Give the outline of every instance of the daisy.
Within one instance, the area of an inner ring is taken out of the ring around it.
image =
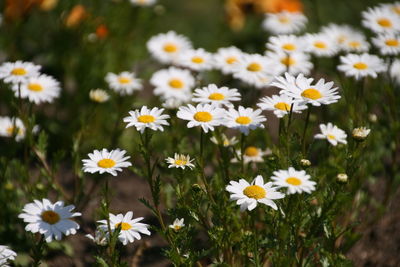
[[[222,134],[220,140],[216,137],[214,136],[209,139],[215,144],[218,145],[223,145],[224,147],[233,146],[238,143],[238,141],[236,137],[234,135],[233,137],[229,139],[225,134]]]
[[[142,6],[149,6],[153,5],[158,1],[156,0],[130,0],[130,1],[133,5]]]
[[[36,65],[30,62],[17,61],[15,62],[6,62],[1,65],[0,66],[0,79],[1,79],[6,83],[18,83],[26,81],[27,78],[34,77],[38,76],[40,74],[39,71],[41,68],[41,66]]]
[[[295,77],[285,72],[285,77],[277,77],[275,82],[272,85],[277,87],[281,89],[280,94],[286,95],[292,98],[297,102],[298,102],[302,105],[306,104],[310,104],[314,106],[326,105],[331,104],[337,102],[340,97],[338,94],[337,87],[333,88],[334,84],[333,82],[327,82],[326,84],[324,79],[320,79],[316,84],[312,84],[314,78],[306,78],[302,73]]]
[[[185,100],[190,96],[191,98],[191,90],[195,84],[195,80],[191,74],[189,70],[177,69],[179,68],[172,67],[160,70],[154,73],[150,79],[150,83],[155,87],[154,92],[155,95],[159,95],[167,99],[169,98],[173,98]]]
[[[162,114],[164,110],[163,108],[160,109],[156,107],[148,110],[147,106],[143,106],[140,110],[138,109],[133,111],[129,111],[130,116],[124,118],[123,121],[128,123],[126,126],[126,128],[133,126],[135,126],[138,131],[144,133],[145,128],[149,128],[155,131],[159,130],[162,131],[164,130],[163,125],[169,125],[166,119],[168,119],[171,117],[168,115]]]
[[[175,153],[173,159],[172,157],[168,157],[166,160],[169,165],[168,168],[180,168],[184,169],[187,167],[190,169],[192,169],[196,166],[192,163],[194,159],[190,159],[190,157],[189,155],[179,154]]]
[[[375,7],[373,8],[368,8],[367,11],[363,11],[362,14],[363,19],[362,21],[362,25],[376,33],[381,33],[396,32],[400,31],[400,18],[398,15],[394,14],[387,9],[379,7]]]
[[[244,82],[254,86],[260,88],[267,86],[271,83],[272,79],[272,75],[276,72],[273,72],[275,69],[272,64],[267,58],[261,55],[257,54],[243,54],[241,60],[234,64],[233,69],[233,76],[238,79],[242,80]]]
[[[288,54],[281,51],[277,52],[270,51],[266,53],[266,58],[275,66],[277,75],[287,72],[293,75],[298,75],[296,74],[302,73],[306,75],[310,74],[314,64],[310,61],[310,56],[307,54],[301,52]]]
[[[313,138],[320,139],[325,139],[331,144],[335,147],[338,143],[347,144],[347,143],[346,139],[347,135],[344,131],[331,123],[327,123],[329,124],[321,124],[319,125],[321,132],[321,134],[316,134]]]
[[[233,46],[225,48],[219,48],[217,52],[214,55],[214,60],[213,62],[215,67],[221,71],[225,74],[232,74],[234,71],[234,67],[233,69],[234,64],[240,61],[242,56],[242,51],[239,49]]]
[[[183,35],[179,35],[173,31],[166,32],[168,33],[155,35],[147,43],[147,48],[153,57],[159,61],[163,63],[174,63],[179,62],[179,57],[181,53],[192,48],[190,41]]]
[[[370,45],[366,38],[363,34],[359,33],[360,34],[355,33],[348,38],[342,43],[341,48],[343,51],[350,52],[362,53],[363,52],[368,52]]]
[[[68,235],[72,234],[76,234],[78,228],[79,230],[79,225],[74,221],[70,219],[82,215],[78,212],[72,213],[72,209],[76,208],[72,205],[64,206],[64,201],[58,201],[53,204],[47,199],[42,199],[42,201],[36,200],[32,203],[29,203],[24,206],[23,211],[18,217],[24,220],[27,224],[24,230],[34,233],[38,232],[44,235],[46,242],[51,242],[54,240],[61,240],[62,234]]]
[[[328,35],[321,33],[319,34],[308,34],[304,37],[304,41],[306,45],[306,51],[311,53],[319,57],[331,57],[337,54],[339,50],[339,46],[338,46],[333,38]]]
[[[366,52],[369,48],[369,44],[364,35],[359,31],[348,25],[340,25],[332,23],[328,25],[321,28],[321,33],[333,39],[340,49],[349,52]]]
[[[109,95],[105,90],[99,89],[94,89],[89,92],[89,98],[93,101],[99,103],[103,103],[109,100],[110,96]]]
[[[399,59],[395,59],[391,65],[389,70],[390,76],[399,86],[400,84],[400,61]]]
[[[109,87],[116,92],[121,95],[130,95],[135,91],[142,90],[142,87],[141,80],[135,77],[135,73],[125,71],[118,74],[112,73],[108,73],[105,78],[106,82],[107,82]]]
[[[257,147],[253,146],[249,146],[244,149],[243,158],[243,162],[246,164],[253,162],[256,163],[264,162],[264,161],[263,157],[271,154],[271,150],[267,149],[264,151],[261,149]],[[241,158],[241,151],[239,150],[236,151],[238,158]],[[234,163],[236,163],[240,161],[236,158],[234,158],[230,161]]]
[[[352,133],[352,137],[356,140],[358,141],[362,141],[366,139],[368,136],[371,130],[365,127],[361,127],[353,129]]]
[[[6,264],[10,261],[13,261],[17,255],[14,251],[9,248],[8,246],[0,245],[0,266],[4,267],[8,267],[10,265]]]
[[[174,224],[169,225],[169,228],[174,229],[172,230],[178,231],[183,227],[185,226],[184,222],[184,218],[180,219],[176,218],[173,223]]]
[[[93,241],[96,245],[105,246],[106,246],[108,242],[106,232],[104,232],[98,229],[95,230],[94,236],[90,234],[85,235],[85,236]]]
[[[283,52],[290,53],[299,52],[303,52],[305,48],[305,44],[302,38],[294,35],[280,35],[278,36],[272,36],[270,37],[268,42],[266,45],[267,48],[277,52]]]
[[[364,77],[370,76],[376,78],[378,73],[386,71],[387,67],[383,60],[376,56],[365,53],[360,55],[354,54],[349,54],[345,56],[340,57],[341,64],[337,67],[339,71],[343,72],[347,77],[353,77],[358,80]]]
[[[260,109],[245,108],[239,105],[238,110],[231,108],[226,112],[224,125],[229,128],[238,129],[242,134],[249,135],[249,130],[253,130],[259,128],[264,128],[263,122],[267,120],[262,114],[261,116],[262,110]]]
[[[316,183],[310,180],[310,175],[306,174],[304,170],[297,171],[292,166],[288,170],[284,170],[274,171],[272,176],[273,184],[277,186],[278,188],[282,188],[287,187],[287,194],[292,194],[305,192],[310,194],[313,190],[314,192]]]
[[[231,107],[234,105],[230,102],[237,101],[241,101],[241,96],[236,88],[232,89],[226,87],[222,87],[218,88],[215,84],[209,84],[209,85],[200,89],[195,89],[192,100],[193,102],[206,103],[214,105],[219,107],[222,106]]]
[[[305,25],[308,21],[306,16],[299,12],[290,12],[285,11],[278,13],[267,13],[263,22],[262,27],[267,31],[271,33],[276,35],[281,34],[289,34],[296,33],[304,29]]]
[[[182,52],[181,57],[180,55],[179,63],[181,66],[189,68],[195,71],[201,71],[208,70],[212,69],[213,65],[212,59],[212,54],[200,48],[200,49],[193,50],[189,50]]]
[[[284,194],[278,192],[271,182],[264,184],[263,176],[259,175],[250,183],[243,179],[240,179],[238,182],[234,181],[230,181],[230,185],[226,186],[226,190],[231,193],[230,198],[231,201],[236,201],[236,205],[240,205],[240,210],[243,211],[247,210],[251,211],[256,207],[258,203],[264,204],[276,210],[277,210],[277,207],[273,200],[278,199],[284,198]]]
[[[222,124],[222,121],[225,115],[225,110],[208,104],[199,104],[195,107],[190,104],[184,107],[180,107],[177,113],[177,117],[181,119],[189,121],[186,127],[191,128],[197,126],[201,126],[204,132],[207,134],[208,130],[214,131],[214,127]]]
[[[101,174],[105,173],[109,173],[114,176],[117,176],[117,171],[122,171],[122,168],[128,167],[132,165],[131,163],[127,161],[130,157],[130,156],[123,157],[127,151],[118,149],[109,151],[105,148],[101,150],[95,150],[91,153],[88,154],[89,158],[82,160],[83,164],[83,171],[91,173],[99,172]]]
[[[398,55],[400,52],[400,35],[396,34],[388,33],[390,34],[381,34],[374,38],[372,38],[372,42],[379,50],[382,55]]]
[[[148,229],[149,225],[138,222],[144,219],[143,217],[135,218],[137,219],[132,219],[133,215],[133,211],[130,211],[125,214],[126,215],[120,214],[115,215],[111,213],[109,215],[110,227],[112,232],[113,232],[120,227],[120,231],[118,237],[119,241],[124,245],[134,242],[135,239],[140,240],[141,238],[141,234],[149,235],[151,234]],[[107,220],[101,220],[97,222],[102,225],[99,225],[99,229],[109,235],[108,229]]]
[[[273,95],[270,97],[264,97],[260,99],[260,103],[256,105],[263,110],[273,111],[274,114],[279,118],[281,118],[288,114],[292,108],[292,112],[299,113],[303,110],[307,109],[307,106],[293,101],[293,98],[290,97],[286,95]],[[293,107],[290,106],[293,104]]]
[[[382,9],[386,9],[388,10],[392,13],[398,16],[400,16],[400,2],[396,2],[392,3],[380,4],[380,7],[384,8]]]
[[[25,138],[25,134],[26,130],[24,125],[22,121],[18,118],[14,118],[4,117],[0,116],[0,136],[7,137],[11,137],[15,136],[15,141],[19,141]]]
[[[19,85],[15,84],[12,88],[14,92],[16,97],[27,98],[33,103],[38,104],[45,102],[51,102],[59,96],[61,90],[59,82],[52,77],[44,74],[40,75],[41,76],[27,78],[26,80]]]

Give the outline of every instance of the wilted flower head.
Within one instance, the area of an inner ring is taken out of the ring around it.
[[[366,139],[370,132],[370,129],[369,129],[365,127],[358,127],[360,128],[356,128],[352,131],[352,135],[354,139],[358,141],[362,141]]]
[[[89,96],[92,101],[99,103],[103,103],[109,100],[110,96],[109,95],[105,90],[99,89],[94,89],[89,92]]]

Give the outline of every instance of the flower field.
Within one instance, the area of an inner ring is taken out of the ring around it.
[[[21,1],[7,0],[0,4],[0,187],[0,266],[263,266],[399,266],[400,214],[396,205],[400,199],[400,2],[304,0],[101,0],[31,0]]]

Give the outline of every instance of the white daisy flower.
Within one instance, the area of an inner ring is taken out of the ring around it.
[[[214,55],[214,66],[222,72],[222,73],[227,74],[232,74],[234,71],[234,67],[233,69],[234,64],[240,61],[242,56],[242,51],[239,49],[233,46],[225,48],[219,48],[217,52]]]
[[[179,62],[179,57],[181,53],[192,48],[190,41],[184,36],[180,35],[173,31],[166,32],[168,33],[155,35],[147,43],[147,48],[153,57],[162,63],[175,63]]]
[[[387,34],[379,34],[376,38],[372,38],[372,42],[379,50],[381,55],[398,55],[400,52],[400,35],[391,33]]]
[[[13,261],[17,255],[14,251],[9,248],[8,246],[0,245],[0,266],[5,267],[9,267],[8,263],[10,262],[8,261]]]
[[[299,32],[304,29],[307,22],[307,17],[303,14],[299,12],[291,12],[284,11],[277,13],[267,13],[264,20],[262,24],[263,29],[271,33],[276,35],[283,34],[290,34]]]
[[[400,32],[400,18],[398,15],[394,14],[387,9],[379,7],[375,7],[373,8],[369,8],[365,11],[362,12],[362,18],[363,16],[362,25],[376,33]]]
[[[264,128],[263,122],[267,120],[262,114],[261,116],[262,110],[260,109],[245,108],[239,105],[238,110],[231,108],[226,112],[224,125],[229,128],[238,129],[242,134],[249,135],[249,130],[253,130],[259,128]]]
[[[191,90],[195,84],[195,80],[191,74],[189,70],[186,70],[173,67],[168,68],[160,70],[154,73],[150,79],[150,83],[155,87],[154,92],[155,95],[159,95],[167,99],[170,98],[182,99],[184,101],[190,96],[191,98]]]
[[[331,57],[337,54],[339,50],[339,47],[333,38],[326,34],[321,33],[317,34],[308,34],[304,37],[304,41],[306,45],[306,51],[311,53],[319,57]]]
[[[299,52],[300,53],[293,53],[289,54],[281,51],[277,52],[270,51],[266,53],[266,56],[273,65],[275,66],[277,75],[287,72],[293,75],[298,75],[296,74],[302,73],[306,75],[310,74],[314,64],[310,61],[310,56],[307,54]]]
[[[29,203],[24,206],[23,211],[18,217],[24,220],[27,225],[24,230],[34,233],[39,233],[44,235],[46,242],[51,242],[54,240],[61,240],[62,234],[67,235],[65,236],[76,234],[78,228],[79,230],[79,225],[74,221],[70,219],[82,215],[78,212],[71,213],[75,206],[73,205],[64,206],[64,201],[58,201],[53,204],[47,199],[42,199],[42,201],[36,200],[32,203]]]
[[[31,103],[39,104],[45,102],[51,102],[59,96],[61,90],[59,82],[52,77],[44,74],[40,75],[41,76],[27,78],[25,81],[20,84],[16,84],[11,88],[14,92],[16,97],[28,98]]]
[[[125,214],[126,215],[120,214],[115,215],[111,213],[109,214],[110,226],[112,232],[119,228],[121,229],[118,238],[123,245],[127,245],[129,243],[133,243],[135,239],[140,241],[141,237],[140,233],[141,234],[149,235],[151,234],[148,229],[149,225],[138,222],[144,219],[143,217],[133,219],[133,213],[134,212],[130,211]],[[107,220],[101,220],[97,222],[102,225],[99,225],[99,229],[109,235],[108,229]]]
[[[163,114],[164,108],[158,109],[160,108],[155,107],[151,109],[147,108],[147,106],[143,106],[140,110],[138,109],[133,111],[129,111],[130,116],[124,118],[123,121],[127,123],[126,128],[133,126],[135,126],[137,130],[143,133],[145,128],[149,128],[155,131],[159,130],[162,131],[164,130],[163,125],[168,126],[170,124],[166,121],[171,117],[169,115]]]
[[[276,73],[276,70],[270,61],[265,57],[261,55],[257,54],[243,54],[241,60],[235,63],[233,67],[233,76],[238,79],[242,80],[244,82],[259,88],[265,87],[269,85],[272,81],[273,77],[272,75]]]
[[[303,38],[293,35],[280,35],[278,36],[272,36],[270,37],[268,43],[267,41],[266,47],[271,50],[278,52],[284,52],[288,53],[303,52],[305,49],[305,44]]]
[[[389,72],[390,76],[397,84],[398,85],[400,85],[400,61],[399,59],[395,59],[390,66],[390,68]]]
[[[221,135],[221,139],[220,142],[218,138],[214,136],[209,139],[215,144],[218,145],[223,145],[225,147],[233,146],[238,143],[238,139],[234,136],[230,139],[224,134]]]
[[[189,68],[195,71],[203,71],[212,69],[213,65],[213,59],[212,54],[204,50],[205,49],[199,48],[201,49],[192,50],[188,50],[181,53],[179,61],[179,65]]]
[[[19,141],[25,138],[26,130],[26,129],[22,121],[18,118],[12,118],[0,116],[0,136],[7,137],[11,137],[15,136],[15,141]]]
[[[169,225],[169,228],[174,229],[172,230],[178,231],[183,227],[185,226],[184,222],[184,218],[179,219],[177,218],[176,218],[173,223],[174,224]]]
[[[104,232],[98,229],[95,230],[94,236],[90,234],[85,235],[85,236],[93,241],[96,245],[105,246],[106,246],[108,242],[107,237],[107,236],[106,232]]]
[[[255,163],[259,163],[264,162],[264,161],[263,157],[271,154],[271,150],[267,149],[264,151],[260,148],[253,146],[249,146],[244,149],[243,158],[243,162],[246,164],[253,162]],[[236,163],[240,161],[236,157],[231,160],[232,163]],[[239,159],[241,158],[241,152],[242,151],[238,150],[236,152]]]
[[[181,119],[189,121],[186,127],[191,128],[197,126],[201,126],[204,132],[207,133],[209,130],[214,131],[214,127],[221,125],[223,121],[222,121],[225,115],[225,110],[208,104],[199,104],[195,107],[190,104],[184,107],[180,107],[177,113],[177,117]]]
[[[109,151],[105,148],[101,150],[95,150],[91,153],[88,154],[89,158],[82,160],[83,164],[83,171],[91,173],[99,172],[101,174],[105,173],[109,173],[114,176],[117,176],[117,171],[122,171],[122,168],[128,167],[132,165],[131,163],[127,161],[130,157],[130,156],[123,157],[127,151],[118,149]]]
[[[349,54],[345,56],[340,57],[341,64],[337,67],[339,71],[343,72],[347,77],[353,77],[358,80],[364,77],[369,76],[376,78],[378,73],[386,71],[387,67],[383,60],[376,56],[369,54],[365,53],[361,55],[355,54]]]
[[[93,101],[99,103],[103,103],[109,100],[110,96],[105,90],[99,89],[94,89],[89,92],[89,98]]]
[[[149,6],[153,5],[158,1],[156,0],[130,0],[130,1],[133,5],[140,6]]]
[[[321,124],[319,125],[321,132],[321,134],[317,134],[313,137],[319,139],[325,139],[335,147],[338,143],[347,144],[346,137],[347,139],[347,134],[341,129],[331,123],[327,123],[329,124]]]
[[[303,105],[298,102],[293,101],[293,98],[290,97],[286,95],[273,95],[270,97],[264,97],[260,99],[260,103],[256,105],[263,110],[273,111],[273,113],[279,118],[281,118],[290,113],[291,107],[293,103],[292,112],[297,113],[301,113],[301,111],[307,109],[307,105]]]
[[[400,2],[393,2],[395,3],[390,3],[380,4],[380,6],[381,8],[386,9],[392,13],[398,16],[400,16]]]
[[[314,106],[326,105],[331,104],[337,102],[341,98],[338,94],[338,88],[336,87],[333,88],[334,84],[333,82],[327,82],[326,84],[324,79],[320,79],[316,84],[312,84],[314,78],[306,78],[302,73],[295,77],[287,73],[285,73],[285,77],[277,77],[276,80],[272,85],[277,87],[281,89],[280,94],[286,95],[294,99],[294,101],[298,102],[302,105],[306,104],[310,104]]]
[[[287,188],[287,194],[304,193],[302,192],[310,193],[315,190],[316,182],[310,180],[310,175],[306,174],[304,170],[297,171],[292,166],[288,170],[284,170],[274,171],[272,176],[273,184],[280,188]]]
[[[359,31],[348,25],[339,25],[331,23],[327,26],[322,27],[321,33],[331,37],[342,50],[349,52],[367,52],[369,48],[369,44],[364,35]]]
[[[192,163],[194,160],[195,159],[190,159],[190,157],[189,155],[179,154],[175,153],[173,159],[172,157],[168,157],[166,160],[169,165],[168,168],[180,168],[184,169],[187,167],[190,169],[192,169],[196,166]]]
[[[232,89],[227,87],[222,87],[218,88],[215,84],[209,84],[209,85],[200,89],[195,89],[192,100],[193,102],[206,103],[220,107],[222,106],[231,107],[234,105],[230,102],[237,101],[241,101],[241,96],[237,89],[235,88]]]
[[[107,82],[109,87],[116,92],[121,95],[129,95],[133,94],[134,91],[137,91],[142,90],[142,84],[140,79],[136,78],[135,73],[125,71],[118,74],[112,73],[108,73],[105,78],[106,82]]]
[[[238,182],[234,181],[230,181],[230,184],[226,188],[227,191],[231,193],[230,198],[231,201],[236,201],[236,205],[240,205],[240,210],[243,211],[247,210],[251,211],[256,207],[258,203],[264,204],[276,210],[277,210],[277,206],[273,200],[278,199],[282,199],[285,195],[277,191],[271,182],[264,184],[263,176],[259,175],[250,183],[243,179],[240,179]]]
[[[368,52],[370,45],[366,38],[363,34],[354,34],[351,36],[342,43],[341,48],[344,51],[349,53],[350,52],[360,53],[364,52]]]
[[[357,127],[359,128],[354,128],[352,132],[352,136],[355,140],[360,141],[362,141],[366,139],[370,133],[371,130],[365,127]]]
[[[0,79],[1,79],[6,83],[20,83],[31,77],[35,77],[39,75],[40,74],[39,72],[41,68],[41,66],[36,65],[30,62],[17,61],[15,62],[6,62],[1,65],[0,66]]]

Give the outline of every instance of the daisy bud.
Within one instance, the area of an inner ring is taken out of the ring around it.
[[[348,182],[348,177],[346,173],[339,173],[336,178],[337,182],[340,183],[344,184]]]
[[[371,130],[365,127],[358,127],[360,128],[356,128],[352,131],[352,135],[355,140],[361,142],[365,140],[369,134]]]
[[[306,159],[301,159],[300,162],[301,166],[304,167],[310,167],[311,165],[311,164],[310,160]]]
[[[377,122],[377,118],[378,119],[376,114],[375,114],[372,113],[368,115],[368,117],[369,121],[373,123]]]

